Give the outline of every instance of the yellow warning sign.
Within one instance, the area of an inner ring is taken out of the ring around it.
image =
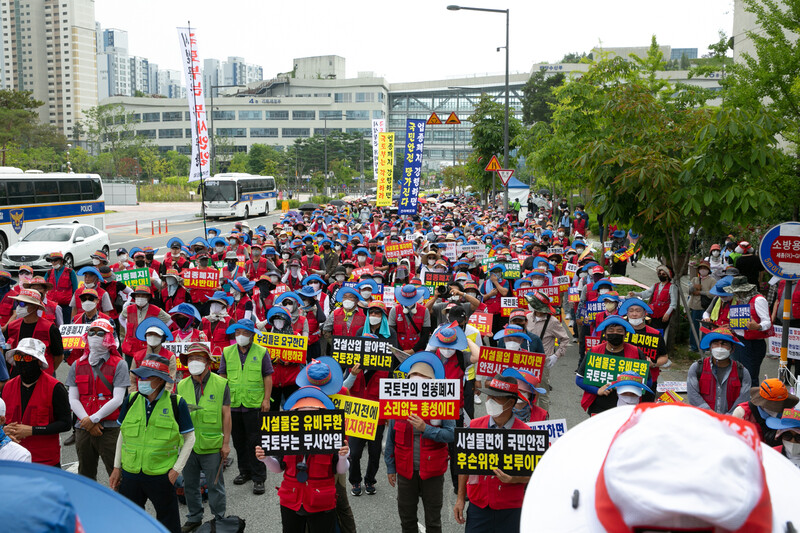
[[[461,124],[461,122],[455,112],[451,112],[449,116],[445,122],[445,124]]]
[[[439,117],[435,112],[433,112],[427,121],[426,125],[441,125],[442,123],[441,119]]]
[[[485,171],[494,172],[499,170],[502,168],[496,156],[493,155],[492,158],[485,168]]]

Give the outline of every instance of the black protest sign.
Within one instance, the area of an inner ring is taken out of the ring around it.
[[[391,370],[393,361],[393,354],[389,340],[374,339],[367,337],[356,337],[334,336],[332,342],[332,357],[343,366],[350,367],[356,364],[360,364],[362,368],[378,370]]]
[[[549,435],[547,430],[469,428],[468,428],[455,428],[455,461],[457,474],[472,475],[493,475],[496,468],[511,476],[527,476],[531,474],[549,445]]]
[[[301,455],[338,453],[344,442],[345,429],[344,412],[340,410],[319,410],[317,411],[297,411],[269,412],[261,413],[262,419],[260,428],[261,436],[261,445],[266,455]]]

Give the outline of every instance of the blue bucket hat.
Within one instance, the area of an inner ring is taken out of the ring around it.
[[[522,284],[525,283],[532,284],[532,280],[531,278],[526,276],[526,277],[518,279],[514,282],[514,284],[513,289],[516,290],[520,288],[521,288]]]
[[[169,383],[175,383],[169,372],[169,362],[167,358],[157,354],[148,354],[139,366],[130,371],[140,379],[146,379],[150,377],[158,377]]]
[[[233,303],[234,299],[225,292],[223,291],[215,291],[211,296],[207,297],[207,301],[210,302],[215,301],[224,305],[229,306]]]
[[[363,247],[358,247],[353,251],[353,255],[364,254],[371,258],[371,256],[367,248]]]
[[[505,377],[511,377],[524,382],[534,391],[539,394],[546,394],[546,389],[535,386],[540,383],[540,379],[528,371],[510,367],[505,369],[500,374]]]
[[[612,233],[612,237],[618,239],[623,238],[626,236],[626,232],[623,230],[617,230]]]
[[[351,294],[357,297],[358,301],[364,302],[364,298],[360,294],[359,292],[354,289],[350,287],[341,287],[336,293],[336,302],[342,302],[345,294]]]
[[[180,238],[176,237],[172,237],[167,243],[167,248],[172,248],[174,244],[178,244],[179,247],[182,248],[186,245],[184,243]]]
[[[295,300],[298,306],[302,305],[302,301],[300,297],[293,291],[288,291],[281,294],[274,299],[274,305],[279,305],[285,300],[289,298]]]
[[[617,376],[617,377],[613,382],[609,384],[608,389],[614,389],[622,387],[634,387],[643,391],[646,391],[652,394],[653,392],[643,381],[643,379],[641,375],[635,372],[629,371],[625,371]]]
[[[103,279],[101,274],[98,269],[92,266],[88,266],[81,269],[81,270],[77,272],[77,275],[82,276],[86,274],[87,273],[96,275],[99,279]]]
[[[378,284],[371,278],[366,278],[361,281],[356,285],[356,289],[360,291],[364,286],[368,286],[372,289],[372,293],[374,294],[378,293],[379,289]]]
[[[491,272],[496,270],[500,270],[503,274],[505,273],[506,269],[504,265],[500,263],[494,263],[489,267],[488,271]]]
[[[793,408],[785,408],[782,412],[780,417],[768,417],[765,422],[768,427],[772,429],[777,430],[782,433],[785,430],[800,428],[800,410]]]
[[[307,286],[311,281],[317,281],[323,286],[325,286],[325,281],[319,276],[315,274],[306,277],[303,279],[302,284],[303,286]]]
[[[246,277],[240,276],[235,279],[227,281],[224,286],[227,286],[236,290],[242,293],[245,293],[253,289],[255,285],[255,281],[251,281]]]
[[[312,386],[306,386],[300,388],[287,398],[282,409],[286,411],[291,410],[298,401],[305,398],[314,398],[322,403],[326,409],[334,410],[335,406],[328,396],[319,388]]]
[[[601,279],[593,283],[593,290],[594,290],[598,291],[601,286],[608,286],[611,290],[615,289],[613,284],[609,279],[605,278],[601,278]]]
[[[218,243],[219,244],[223,246],[227,246],[228,244],[226,240],[221,237],[216,237],[212,238],[208,241],[210,246],[208,247],[216,247]]]
[[[314,298],[321,293],[321,290],[315,290],[309,286],[303,286],[302,288],[294,292],[299,296],[307,298]]]
[[[720,327],[704,335],[701,340],[700,347],[701,349],[706,350],[710,349],[711,342],[715,340],[721,340],[726,341],[734,345],[744,346],[735,336],[729,328],[725,327]]]
[[[166,341],[168,342],[173,340],[173,335],[165,323],[156,317],[148,317],[137,326],[135,334],[136,338],[141,341],[145,341],[146,331],[152,327],[159,328],[166,337]]]
[[[423,297],[423,291],[419,290],[421,286],[407,284],[405,285],[399,286],[394,289],[395,300],[405,307],[410,307],[417,303]]]
[[[323,393],[329,396],[340,392],[343,384],[343,373],[340,364],[333,357],[322,356],[314,359],[301,370],[296,379],[296,384],[301,387],[311,386],[319,388]]]
[[[622,299],[619,295],[609,294],[603,294],[598,296],[597,301],[603,301],[608,300],[616,302],[618,302],[622,301]]]
[[[229,326],[226,331],[226,335],[235,334],[236,330],[240,330],[244,329],[253,333],[257,333],[254,322],[248,319],[242,319],[234,323]]]
[[[460,350],[466,349],[468,345],[466,336],[463,330],[456,325],[445,325],[437,329],[431,336],[429,340],[429,345],[436,348],[442,348]]]
[[[625,316],[627,313],[629,308],[633,306],[637,306],[643,308],[647,314],[652,314],[652,310],[648,304],[639,298],[626,298],[620,305],[618,309],[618,314],[621,316]]]
[[[272,325],[272,319],[277,315],[283,315],[287,321],[291,321],[291,317],[287,309],[283,307],[275,305],[271,307],[266,316],[266,320]]]
[[[493,337],[496,341],[497,340],[503,339],[511,337],[516,337],[524,339],[528,341],[528,342],[532,342],[532,340],[528,334],[520,327],[516,326],[509,326],[497,332]]]
[[[445,379],[445,371],[444,366],[439,357],[432,352],[422,351],[409,356],[397,369],[407,375],[410,371],[412,366],[417,363],[424,363],[429,365],[433,370],[435,379]]]
[[[174,307],[170,310],[168,312],[170,315],[178,313],[182,314],[188,317],[192,317],[196,319],[199,324],[202,320],[201,315],[194,305],[187,303],[181,303]]]
[[[217,237],[221,235],[221,231],[218,228],[214,227],[210,227],[212,228],[207,228],[206,232],[206,236],[207,238],[209,237],[209,233],[213,231],[215,232],[215,237]]]
[[[717,281],[713,288],[708,292],[714,296],[723,297],[728,297],[732,295],[732,294],[725,291],[724,288],[730,286],[732,282],[733,276],[726,276],[721,279]]]
[[[634,328],[627,321],[623,319],[618,316],[614,315],[609,317],[604,320],[597,326],[596,331],[604,331],[607,326],[614,324],[618,325],[623,326],[628,333],[634,334],[635,332]]]
[[[190,242],[189,246],[192,247],[199,244],[207,248],[211,247],[209,243],[206,239],[204,239],[201,237],[196,237]]]

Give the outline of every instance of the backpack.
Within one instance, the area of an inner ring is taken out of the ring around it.
[[[244,532],[246,525],[245,520],[235,515],[230,515],[220,520],[213,519],[201,525],[196,531],[198,533],[240,533]]]

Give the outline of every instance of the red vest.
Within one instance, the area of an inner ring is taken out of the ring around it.
[[[48,297],[43,304],[44,308],[41,317],[54,323],[56,322],[56,310],[57,304],[51,301]]]
[[[95,376],[87,357],[78,360],[75,366],[75,380],[79,393],[79,400],[88,415],[94,414],[113,397],[113,390],[109,390],[101,379]],[[112,348],[108,360],[101,366],[101,371],[113,388],[115,371],[118,363],[122,360],[116,350]],[[119,416],[119,409],[118,409],[102,420],[116,420]]]
[[[333,311],[334,317],[332,334],[336,336],[343,336],[354,337],[359,336],[362,329],[365,323],[366,319],[364,312],[360,309],[356,309],[352,318],[350,326],[348,327],[345,320],[345,312],[343,308],[339,307]]]
[[[512,509],[521,508],[527,484],[518,483],[508,484],[500,482],[495,475],[487,476],[478,476],[478,482],[473,484],[467,483],[467,493],[470,503],[481,508],[488,507],[493,510]],[[470,424],[470,428],[488,428],[490,416],[485,416],[473,420]],[[526,424],[515,418],[511,429],[531,429]]]
[[[379,401],[380,383],[380,379],[386,379],[390,377],[390,371],[372,371],[368,384],[365,378],[365,372],[362,370],[357,376],[354,384],[350,390],[350,394],[355,397],[376,401]],[[378,424],[385,424],[387,420],[381,419]]]
[[[64,267],[57,282],[55,278],[55,271],[51,269],[46,278],[48,282],[53,284],[54,287],[48,293],[48,298],[58,305],[67,305],[70,303],[73,293],[73,288],[71,278],[71,269]]]
[[[205,316],[202,320],[201,327],[211,345],[211,354],[215,356],[222,356],[222,350],[233,343],[226,332],[231,323],[230,317],[215,323],[217,325],[212,329],[212,322]]]
[[[419,340],[423,326],[426,309],[422,304],[416,303],[412,309],[417,311],[415,314],[405,314],[403,305],[398,303],[395,307],[396,317],[396,328],[398,343],[402,350],[409,350],[414,348]]]
[[[594,290],[594,282],[593,282],[587,285],[586,297],[586,302],[592,301],[596,301],[599,295],[598,291]]]
[[[383,263],[383,254],[379,251],[374,254],[372,258],[368,258],[367,260],[367,264],[372,264],[377,267],[381,267]]]
[[[439,442],[428,439],[420,435],[420,448],[419,473],[420,479],[425,480],[433,477],[442,476],[447,470],[449,462],[449,456],[447,443]],[[395,435],[394,439],[395,445],[394,451],[397,473],[407,479],[413,478],[414,436],[413,427],[405,420],[396,420],[394,425]]]
[[[698,386],[700,394],[713,411],[716,407],[716,395],[717,383],[712,372],[711,365],[711,357],[706,357],[702,363],[702,371],[698,380]],[[726,386],[726,396],[728,408],[730,409],[739,396],[741,389],[741,382],[739,377],[740,363],[730,360],[733,365]]]
[[[333,464],[333,456],[326,454],[316,454],[306,456],[306,462],[308,478],[306,482],[302,483],[297,480],[297,465],[301,460],[303,456],[289,455],[283,457],[286,467],[283,481],[278,491],[280,505],[296,511],[300,510],[301,505],[309,513],[316,513],[328,511],[334,509],[336,505],[336,493]]]
[[[207,288],[205,289],[195,288],[188,289],[191,296],[193,302],[198,303],[204,303],[208,298],[212,296],[216,288]],[[219,272],[217,269],[210,267],[203,268],[198,266],[196,269],[200,271],[211,272]]]
[[[638,359],[639,357],[639,349],[631,344],[625,343],[622,355],[627,358]],[[588,411],[589,408],[597,397],[598,395],[584,391],[581,401],[581,407]],[[603,342],[593,348],[591,352],[605,354],[606,342]]]
[[[185,303],[188,294],[187,289],[179,286],[172,297],[169,297],[167,287],[161,288],[161,296],[164,307],[167,312],[172,309],[176,306],[182,303]]]
[[[109,316],[98,311],[94,318],[87,321],[85,317],[85,312],[80,313],[72,318],[72,324],[83,324],[90,323],[95,320],[102,318],[107,320],[111,320]],[[86,353],[84,348],[75,348],[70,351],[69,355],[66,359],[67,364],[71,365]]]
[[[267,263],[266,259],[262,255],[256,264],[252,260],[248,260],[245,265],[245,271],[247,276],[250,281],[255,281],[259,279],[262,275],[266,274],[268,270]]]
[[[46,345],[45,356],[49,367],[43,371],[52,376],[55,370],[54,365],[54,360],[50,348],[50,328],[54,323],[40,316],[35,325],[33,333],[31,337],[41,341]],[[16,346],[20,340],[20,331],[23,318],[18,318],[8,324],[7,331],[7,341],[9,345]]]
[[[653,293],[650,300],[650,305],[653,311],[652,318],[657,319],[661,319],[664,315],[669,307],[670,303],[670,294],[671,282],[667,282],[662,289],[659,290],[660,283],[656,284],[653,289]]]
[[[745,340],[750,340],[765,339],[773,335],[774,335],[774,327],[770,327],[770,329],[765,331],[745,329],[743,336]],[[760,322],[756,309],[755,304],[756,299],[760,297],[764,297],[760,295],[755,295],[749,302],[751,320],[758,322]]]
[[[146,349],[146,342],[136,338],[136,330],[138,326],[137,305],[131,304],[126,309],[126,334],[122,344],[121,351],[124,355],[132,356],[137,353]],[[147,309],[145,318],[152,317],[158,317],[161,310],[156,305],[149,304]]]
[[[484,298],[484,302],[486,305],[489,313],[501,313],[501,296],[499,292],[495,295],[490,298]],[[504,279],[501,279],[499,285],[504,288],[509,289],[510,287],[508,281]],[[490,292],[494,289],[494,285],[487,291]],[[484,287],[488,280],[484,281],[482,287]]]
[[[531,411],[530,422],[536,422],[545,421],[549,419],[549,414],[546,410],[536,405],[531,406]]]
[[[273,372],[272,376],[273,382],[273,387],[283,387],[295,384],[297,376],[304,365],[293,363],[288,364],[277,360],[273,360]],[[292,322],[292,330],[294,335],[303,335],[304,328],[306,321],[306,317],[302,316],[298,316],[298,318]]]
[[[115,281],[110,281],[112,282],[102,283],[102,289],[107,292],[113,308],[109,310],[109,314],[112,318],[117,319],[119,314],[113,306],[120,291],[119,290],[120,284]],[[98,302],[98,311],[100,306],[100,302]]]
[[[251,302],[251,299],[246,295],[242,294],[238,302],[234,301],[234,304],[228,308],[228,313],[233,321],[236,322],[245,318],[246,306],[247,303]]]
[[[16,300],[9,298],[12,296],[18,296],[22,285],[17,284],[9,290],[0,302],[0,326],[5,326],[8,322],[12,314]]]
[[[316,270],[320,270],[320,258],[317,254],[313,254],[311,262],[309,265],[308,256],[306,255],[302,256],[300,261],[302,266],[303,270],[307,271]]]
[[[55,421],[52,402],[54,388],[59,382],[53,377],[46,373],[41,373],[23,414],[21,406],[21,378],[17,376],[8,381],[3,389],[2,397],[6,404],[6,423],[17,422],[32,426],[45,426]],[[22,440],[20,444],[31,453],[32,462],[50,465],[56,465],[60,463],[60,442],[58,433],[49,435],[33,435]]]

